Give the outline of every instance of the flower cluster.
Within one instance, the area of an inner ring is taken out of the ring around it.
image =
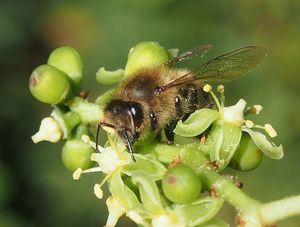
[[[73,180],[79,180],[82,174],[100,172],[104,176],[101,182],[94,183],[94,192],[97,198],[103,199],[102,185],[107,184],[110,194],[106,201],[109,213],[106,226],[115,226],[121,216],[126,215],[136,223],[145,226],[229,226],[226,222],[215,217],[225,200],[239,210],[239,218],[248,224],[244,226],[261,226],[251,224],[252,220],[256,223],[263,223],[259,217],[264,211],[260,210],[261,204],[245,195],[237,186],[233,179],[218,174],[228,166],[245,172],[254,169],[260,164],[263,154],[271,158],[278,159],[283,158],[283,150],[281,145],[277,146],[268,139],[260,130],[264,130],[269,137],[275,137],[277,133],[270,124],[258,125],[252,121],[244,118],[249,114],[259,114],[262,109],[261,105],[246,106],[246,100],[240,99],[234,106],[225,106],[224,85],[219,85],[216,90],[221,97],[217,98],[212,86],[208,84],[203,87],[204,91],[210,93],[216,104],[217,109],[201,109],[196,111],[184,121],[179,121],[174,131],[176,135],[175,145],[169,146],[155,138],[150,142],[135,146],[135,153],[136,162],[132,161],[124,145],[116,135],[108,132],[108,139],[104,146],[98,146],[99,153],[95,153],[96,147],[90,129],[100,120],[103,114],[103,106],[111,96],[111,91],[99,96],[94,103],[89,101],[86,97],[86,93],[81,92],[82,70],[82,65],[79,54],[73,49],[69,47],[62,47],[53,51],[49,57],[47,64],[40,66],[32,72],[29,85],[31,93],[40,101],[52,105],[54,109],[51,115],[43,119],[39,131],[31,138],[35,143],[44,140],[56,142],[64,138],[65,142],[62,151],[62,159],[66,167],[73,171]],[[96,74],[97,81],[102,84],[111,84],[117,82],[139,68],[148,65],[160,65],[176,54],[178,50],[166,50],[158,44],[153,42],[142,42],[130,50],[128,61],[124,70],[108,71],[102,66]],[[184,143],[188,137],[194,138]]]

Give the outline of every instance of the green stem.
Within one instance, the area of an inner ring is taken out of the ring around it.
[[[295,196],[272,202],[262,205],[259,210],[260,211],[261,219],[264,224],[272,224],[279,221],[295,215],[299,215],[300,213],[300,195],[296,196]]]
[[[209,188],[217,193],[217,195],[224,199],[230,204],[236,208],[241,210],[259,205],[259,202],[255,200],[247,195],[241,190],[228,178],[224,176],[222,176],[215,172],[214,170],[206,168],[201,168],[203,169],[199,169],[199,173],[201,177],[201,178],[206,186],[206,188]]]
[[[220,109],[221,111],[222,107],[218,99],[214,93],[215,92],[210,91],[210,93],[214,100],[218,108],[219,111]]]
[[[81,121],[86,124],[95,124],[99,122],[103,115],[103,111],[99,105],[89,102],[85,99],[79,97],[75,97],[69,104],[69,106],[70,110],[76,113],[80,116]]]

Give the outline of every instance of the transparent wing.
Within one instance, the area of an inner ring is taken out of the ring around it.
[[[179,55],[175,57],[164,63],[164,65],[170,65],[186,60],[193,58],[193,57],[202,56],[213,46],[211,45],[202,45],[204,46],[200,46],[186,52],[182,53]]]
[[[200,66],[186,74],[180,77],[164,87],[166,88],[175,86],[195,80],[199,79],[205,82],[214,81],[223,82],[221,81],[231,80],[240,77],[249,71],[257,65],[263,60],[267,53],[265,48],[257,46],[250,46],[237,49],[215,58]]]

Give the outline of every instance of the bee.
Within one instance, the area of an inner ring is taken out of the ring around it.
[[[133,147],[134,144],[147,130],[157,135],[163,130],[165,131],[166,141],[169,145],[174,142],[174,135],[173,131],[176,125],[179,120],[185,120],[190,114],[199,109],[209,107],[211,103],[210,94],[203,91],[204,85],[208,82],[222,82],[238,78],[246,73],[260,63],[266,55],[266,49],[258,46],[248,46],[231,51],[215,58],[199,66],[192,70],[173,68],[169,67],[174,64],[193,57],[205,54],[211,47],[211,45],[204,45],[183,53],[159,66],[153,67],[143,67],[121,81],[112,98],[105,106],[103,121],[99,122],[96,135],[96,144],[98,144],[99,127],[104,127],[112,129],[120,138],[127,148],[133,161],[135,161]]]

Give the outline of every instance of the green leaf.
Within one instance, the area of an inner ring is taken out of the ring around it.
[[[161,180],[163,177],[166,171],[166,167],[159,162],[149,157],[143,155],[137,154],[135,154],[136,161],[131,164],[126,165],[122,170],[122,172],[130,176],[132,176],[136,174],[136,173],[143,172],[147,174],[151,179],[153,181]]]
[[[229,224],[222,220],[222,219],[215,218],[211,220],[197,227],[230,227]]]
[[[212,122],[216,120],[220,115],[218,111],[210,109],[201,109],[196,111],[192,114],[190,116],[187,120],[183,122],[181,121],[178,122],[175,129],[174,130],[175,133],[181,136],[189,137],[193,137],[198,135],[202,133],[210,126]]]
[[[113,173],[109,181],[109,186],[108,184],[109,190],[114,198],[127,210],[128,210],[139,204],[138,198],[136,196],[133,191],[126,186],[123,181],[121,177],[121,172],[119,171],[115,171],[117,172]]]
[[[268,141],[265,135],[257,131],[254,131],[248,128],[244,127],[243,126],[243,131],[247,132],[250,135],[254,142],[263,153],[270,158],[276,159],[280,159],[283,158],[284,154],[282,145],[276,146],[276,144]]]
[[[133,182],[137,184],[139,188],[139,190],[142,202],[147,210],[153,214],[156,215],[161,215],[166,213],[163,207],[160,195],[158,188],[156,184],[151,178],[148,174],[141,172],[137,172],[139,173],[135,173],[132,177]]]
[[[124,71],[123,69],[119,69],[114,71],[108,71],[103,67],[102,67],[97,71],[96,75],[96,79],[98,83],[106,85],[115,83],[119,81],[124,75]]]
[[[205,223],[214,217],[218,212],[222,206],[223,202],[223,200],[219,198],[207,197],[206,197],[189,204],[180,205],[176,205],[172,211],[171,212],[176,214],[184,225],[187,226],[196,226]]]

